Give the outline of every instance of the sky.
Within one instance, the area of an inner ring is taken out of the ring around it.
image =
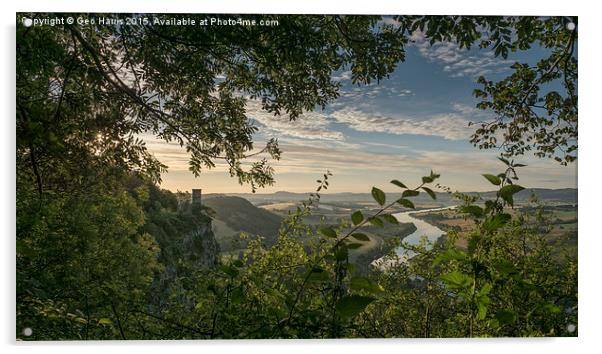
[[[275,171],[276,184],[256,191],[261,194],[279,191],[308,192],[315,190],[317,179],[328,170],[333,174],[328,192],[369,192],[374,185],[388,192],[397,190],[389,181],[396,178],[410,186],[420,183],[420,176],[426,175],[432,170],[441,174],[440,183],[458,191],[487,191],[492,187],[480,174],[503,172],[504,166],[497,160],[498,150],[480,150],[468,142],[474,127],[469,127],[467,123],[492,119],[491,113],[476,109],[472,91],[478,87],[476,80],[481,74],[494,81],[504,78],[511,73],[510,65],[516,61],[534,63],[545,54],[542,49],[535,48],[525,52],[511,53],[507,59],[495,58],[490,50],[460,49],[453,43],[439,43],[432,46],[418,34],[406,48],[406,62],[400,63],[389,79],[366,86],[352,85],[350,71],[342,70],[333,74],[333,79],[341,83],[340,97],[324,109],[306,113],[293,122],[261,110],[260,103],[253,101],[247,101],[247,114],[259,129],[253,140],[258,147],[271,138],[277,138],[283,152],[280,161],[269,160]],[[249,185],[239,185],[237,179],[230,177],[224,164],[218,164],[213,170],[206,170],[196,179],[188,169],[188,155],[179,145],[171,144],[146,136],[148,149],[170,169],[162,177],[162,187],[173,191],[200,188],[206,193],[242,193],[252,191]],[[577,188],[577,164],[563,166],[549,159],[540,159],[528,154],[514,159],[528,166],[518,170],[521,185],[525,187],[552,188]]]

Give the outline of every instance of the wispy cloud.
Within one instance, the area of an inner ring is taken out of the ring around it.
[[[247,105],[247,114],[259,124],[262,135],[269,137],[274,137],[287,139],[291,138],[341,142],[345,141],[345,134],[332,125],[335,123],[343,124],[348,128],[360,132],[383,133],[398,135],[417,135],[436,136],[451,140],[467,139],[473,130],[467,126],[470,118],[477,110],[470,110],[469,106],[454,104],[453,111],[426,117],[421,117],[398,115],[386,115],[376,111],[366,111],[350,108],[342,104],[335,106],[335,110],[328,112],[321,111],[307,112],[294,121],[290,121],[286,116],[275,116],[268,112],[263,111],[259,102],[249,101]]]
[[[440,137],[449,140],[466,140],[473,131],[468,125],[468,118],[478,116],[479,111],[469,105],[458,103],[451,104],[450,112],[426,117],[417,117],[405,115],[389,115],[374,111],[365,111],[348,107],[344,107],[331,111],[306,112],[295,121],[290,121],[287,116],[277,116],[262,110],[261,105],[258,101],[248,100],[247,105],[247,114],[259,127],[260,137],[256,137],[257,146],[261,146],[259,138],[278,138],[284,152],[283,160],[273,164],[278,168],[278,172],[319,172],[327,168],[352,169],[368,165],[370,170],[376,171],[386,169],[427,165],[429,161],[442,164],[451,161],[454,166],[464,158],[462,154],[454,155],[423,153],[404,156],[412,147],[383,143],[377,140],[349,141],[344,133],[353,130],[358,132],[391,134],[396,135],[419,135]],[[167,143],[151,135],[142,135],[149,149],[163,163],[169,166],[171,171],[186,171],[189,167],[189,157],[185,150],[176,143]],[[379,154],[379,159],[374,159],[370,147],[379,147],[390,154]],[[217,165],[215,171],[223,171],[227,169],[227,164],[216,160]],[[417,156],[425,157],[416,161]],[[248,164],[256,160],[249,159]]]
[[[327,169],[339,173],[357,173],[361,171],[371,174],[383,172],[402,171],[406,173],[423,173],[431,168],[440,171],[454,171],[480,170],[484,168],[495,168],[497,164],[495,159],[484,155],[470,159],[466,159],[466,155],[460,152],[422,151],[424,152],[413,151],[382,153],[373,153],[360,148],[349,148],[326,146],[301,146],[284,144],[282,147],[285,157],[274,165],[279,173],[319,173]]]
[[[340,127],[335,127],[333,123],[343,124],[348,128],[359,132],[384,133],[398,135],[420,135],[441,137],[450,140],[458,140],[467,139],[473,131],[468,125],[469,120],[477,115],[479,111],[467,105],[455,103],[450,112],[424,117],[405,115],[389,115],[374,111],[366,111],[350,108],[343,104],[338,105],[330,112],[321,111],[307,112],[294,121],[290,121],[286,116],[276,116],[262,110],[259,102],[249,101],[247,105],[247,114],[259,124],[262,135],[282,139],[302,139],[345,142],[346,138]]]
[[[496,58],[488,52],[469,54],[468,50],[459,48],[457,44],[450,42],[440,42],[430,45],[424,34],[418,31],[413,34],[412,38],[414,46],[418,48],[419,53],[430,62],[435,62],[444,65],[443,70],[449,73],[451,77],[471,77],[475,78],[482,75],[504,72],[514,61]]]
[[[330,116],[339,123],[345,124],[350,128],[362,132],[375,132],[402,135],[406,134],[415,135],[437,136],[452,140],[459,140],[468,138],[472,130],[468,126],[468,121],[461,114],[455,113],[447,113],[425,118],[405,116],[393,116],[383,115],[377,112],[372,112],[368,113],[349,108],[344,108],[334,112]]]
[[[344,140],[344,136],[342,132],[331,129],[327,115],[321,112],[307,112],[300,116],[295,121],[291,121],[286,115],[282,116],[275,116],[274,114],[264,111],[258,101],[248,100],[246,106],[247,116],[256,121],[260,126],[261,131],[263,135],[276,137],[280,138],[284,137],[308,139],[313,140],[331,140],[340,141]]]
[[[478,109],[475,107],[470,105],[459,103],[454,103],[453,102],[452,107],[453,110],[458,112],[467,116],[473,116],[480,115],[484,112],[482,110]]]
[[[360,87],[356,87],[342,91],[340,97],[352,100],[371,99],[378,97],[381,98],[389,98],[404,97],[413,96],[414,94],[412,90],[406,88],[394,87],[389,87],[383,84],[380,85],[376,84]]]

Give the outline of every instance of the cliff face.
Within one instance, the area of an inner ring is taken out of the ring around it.
[[[212,229],[211,220],[198,225],[181,240],[181,250],[183,257],[199,267],[213,267],[217,265],[219,253],[219,247]]]
[[[187,215],[184,222],[191,223],[187,231],[179,235],[173,235],[162,242],[162,261],[165,267],[163,272],[157,275],[151,286],[150,297],[151,306],[156,311],[160,312],[168,306],[169,302],[174,301],[174,297],[179,303],[188,308],[194,307],[193,301],[186,296],[187,290],[184,280],[184,276],[192,271],[214,268],[219,262],[219,247],[212,229],[211,219],[204,217],[191,217]]]
[[[151,235],[159,246],[160,250],[158,261],[162,266],[162,270],[154,274],[153,280],[147,294],[150,308],[159,312],[164,309],[169,302],[174,302],[174,297],[187,307],[190,303],[184,294],[194,285],[186,283],[186,276],[194,272],[201,272],[217,266],[219,259],[219,247],[212,229],[212,220],[208,215],[208,209],[201,203],[200,190],[195,190],[196,199],[191,198],[189,193],[173,193],[167,190],[161,189],[153,183],[133,177],[127,181],[127,189],[137,201],[144,212],[145,222],[140,231]]]

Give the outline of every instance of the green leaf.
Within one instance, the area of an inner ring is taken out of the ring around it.
[[[506,324],[510,324],[516,321],[517,320],[517,316],[513,311],[509,310],[499,310],[495,315],[495,317],[499,322],[502,325]]]
[[[358,240],[363,241],[370,241],[370,239],[366,234],[357,232],[355,233],[354,233],[350,236]]]
[[[561,311],[560,307],[552,303],[547,303],[541,306],[544,311],[554,314],[560,313]]]
[[[498,193],[503,197],[503,196],[508,195],[513,195],[523,190],[525,188],[519,185],[506,185],[500,189]]]
[[[386,198],[385,193],[381,190],[375,187],[373,187],[371,192],[374,199],[378,204],[382,206],[385,204]]]
[[[492,287],[493,286],[489,283],[485,283],[482,287],[478,293],[478,296],[485,296],[491,291]]]
[[[502,157],[498,157],[498,159],[508,166],[510,165],[510,162],[506,159]]]
[[[391,183],[401,188],[407,188],[403,183],[397,180],[393,180],[389,183]]]
[[[498,193],[499,196],[510,205],[513,206],[513,195],[519,192],[524,189],[524,187],[517,185],[506,185],[499,190]]]
[[[389,214],[384,214],[380,216],[386,221],[393,224],[399,224],[399,221],[393,215]]]
[[[463,290],[469,288],[472,284],[472,280],[469,276],[458,271],[454,271],[449,273],[441,275],[440,278],[447,284],[449,288],[459,290]]]
[[[377,217],[370,217],[368,220],[371,224],[376,226],[383,227],[384,225],[383,221]]]
[[[363,311],[369,304],[375,300],[375,298],[366,296],[355,295],[351,295],[342,297],[336,304],[336,310],[339,315],[344,318],[350,318],[355,316]]]
[[[477,302],[477,320],[481,320],[485,319],[487,312],[487,306],[491,300],[486,296],[482,298]]]
[[[402,198],[411,197],[413,197],[419,195],[419,191],[411,190],[405,190],[402,194]]]
[[[364,219],[364,217],[360,210],[356,211],[350,216],[354,225],[357,225],[361,223]]]
[[[99,324],[106,325],[111,325],[112,323],[112,321],[108,318],[100,318],[98,321]]]
[[[486,178],[488,181],[494,185],[500,185],[501,183],[501,179],[497,176],[490,174],[483,174],[482,176]]]
[[[346,261],[348,258],[348,248],[344,245],[342,245],[336,250],[335,255],[335,259],[338,261]]]
[[[244,293],[242,287],[238,287],[233,290],[232,291],[230,297],[231,295],[231,301],[236,304],[239,303],[241,303],[244,298]]]
[[[427,183],[431,183],[435,180],[431,177],[429,176],[425,176],[423,177],[422,178],[422,182],[426,184]]]
[[[434,200],[436,200],[436,195],[431,189],[426,187],[422,187],[423,190]]]
[[[363,244],[357,243],[348,243],[347,246],[349,249],[357,249],[363,246]]]
[[[319,232],[323,235],[330,238],[336,238],[337,236],[336,231],[331,227],[324,227],[319,229]]]
[[[354,291],[358,291],[363,290],[374,294],[378,294],[384,292],[384,289],[377,283],[368,278],[364,277],[352,277],[350,283],[350,289]]]
[[[402,198],[398,200],[397,199],[397,203],[407,208],[414,209],[415,209],[414,203],[407,199]]]

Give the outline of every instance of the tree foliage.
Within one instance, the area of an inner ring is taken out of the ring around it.
[[[566,30],[567,18],[530,18],[399,16],[394,24],[378,16],[314,16],[244,15],[249,19],[278,19],[279,27],[230,26],[217,28],[141,25],[17,27],[16,89],[17,337],[23,339],[319,338],[354,337],[509,336],[575,335],[567,326],[577,324],[576,261],[570,256],[559,265],[545,239],[545,219],[513,213],[518,164],[508,158],[534,148],[539,156],[552,156],[567,164],[576,157],[576,30]],[[462,235],[449,233],[447,242],[414,247],[415,256],[404,263],[391,254],[391,267],[357,275],[349,254],[370,238],[360,229],[367,224],[376,227],[399,222],[391,212],[393,207],[415,208],[412,199],[424,193],[434,199],[433,184],[440,176],[431,171],[414,186],[393,179],[400,195],[392,199],[377,187],[371,189],[377,212],[354,211],[347,222],[315,228],[304,222],[329,186],[329,172],[319,179],[316,192],[283,222],[277,242],[268,248],[260,238],[250,240],[245,251],[219,259],[211,230],[211,211],[192,207],[186,195],[161,190],[156,186],[167,167],[150,154],[142,137],[148,135],[184,146],[190,155],[189,168],[195,175],[224,161],[231,175],[254,190],[273,183],[274,177],[266,155],[277,160],[281,152],[275,139],[256,150],[252,136],[258,129],[246,112],[247,101],[256,99],[263,109],[283,119],[297,120],[305,112],[324,107],[339,96],[340,83],[331,79],[335,71],[351,69],[353,83],[361,85],[384,79],[405,59],[405,46],[418,30],[432,43],[451,40],[466,48],[477,45],[502,57],[537,43],[552,53],[534,68],[517,63],[511,76],[497,83],[480,78],[479,107],[495,112],[495,121],[482,124],[471,141],[484,149],[498,145],[495,134],[503,130],[505,172],[482,175],[499,191],[493,201],[458,195],[464,202],[459,210],[475,220],[474,229]],[[466,251],[455,247],[454,240],[461,237],[469,241]],[[19,331],[26,326],[34,330],[30,338]]]
[[[138,134],[149,133],[168,142],[174,141],[185,147],[190,154],[190,170],[197,176],[203,168],[214,168],[217,160],[226,161],[231,174],[254,188],[273,184],[273,171],[264,158],[245,169],[241,161],[246,157],[265,154],[277,160],[281,154],[276,140],[269,140],[263,149],[254,149],[252,137],[257,128],[245,113],[245,101],[258,100],[266,111],[293,120],[303,113],[326,105],[338,96],[340,84],[330,77],[334,71],[350,66],[354,82],[361,84],[385,78],[404,57],[405,38],[395,35],[389,26],[376,31],[378,16],[264,16],[280,21],[280,26],[267,28],[256,26],[198,27],[143,25],[73,25],[33,28],[19,27],[17,33],[17,132],[19,150],[28,150],[40,185],[46,184],[44,167],[39,164],[46,154],[59,155],[71,150],[97,151],[92,144],[102,145],[103,153],[128,170],[136,169],[158,180],[165,167],[148,154]],[[83,18],[93,18],[88,14],[79,14]],[[245,16],[251,20],[262,16]],[[114,15],[122,20],[126,15]]]
[[[550,157],[565,165],[576,159],[577,143],[577,108],[578,104],[577,85],[577,30],[578,22],[576,17],[536,17],[444,16],[396,16],[397,21],[409,36],[419,30],[431,44],[442,41],[457,43],[461,49],[476,46],[483,50],[492,50],[495,57],[507,58],[511,52],[525,51],[537,45],[550,54],[533,64],[516,62],[511,66],[512,74],[497,82],[479,76],[478,83],[482,87],[474,90],[474,96],[480,100],[477,107],[492,113],[494,118],[484,122],[476,122],[477,128],[471,138],[472,144],[483,149],[501,147],[505,157],[521,155],[530,150],[534,150],[537,157]]]

